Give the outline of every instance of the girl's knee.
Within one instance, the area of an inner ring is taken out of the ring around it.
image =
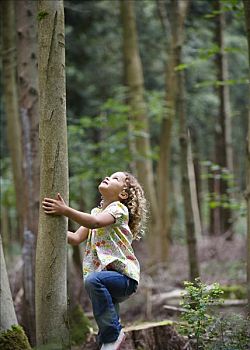
[[[97,282],[97,275],[94,271],[93,273],[91,273],[85,278],[84,283],[85,288],[88,290],[93,288],[93,286],[95,286]]]

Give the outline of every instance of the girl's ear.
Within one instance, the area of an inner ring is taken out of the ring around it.
[[[123,200],[127,199],[128,198],[128,194],[124,189],[119,195],[119,197]]]

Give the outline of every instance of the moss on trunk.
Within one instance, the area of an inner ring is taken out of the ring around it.
[[[85,342],[89,333],[91,325],[90,321],[89,320],[85,315],[80,305],[76,305],[71,311],[69,316],[70,318],[70,332],[71,344],[74,345],[79,345]]]
[[[1,332],[0,335],[0,350],[14,350],[12,349],[19,350],[31,350],[31,346],[30,345],[27,337],[22,327],[17,325],[13,325],[10,329]]]

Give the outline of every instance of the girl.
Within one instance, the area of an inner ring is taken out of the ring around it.
[[[125,338],[119,319],[119,303],[123,301],[136,291],[139,282],[140,272],[140,267],[131,245],[133,239],[139,239],[142,232],[146,217],[146,202],[143,190],[134,176],[126,172],[116,172],[102,181],[98,188],[102,197],[101,206],[92,210],[90,214],[77,211],[66,205],[59,193],[57,199],[45,198],[42,204],[46,214],[64,215],[82,226],[74,233],[67,232],[68,242],[73,245],[77,245],[87,240],[83,263],[84,284],[92,304],[94,316],[99,329],[98,341],[102,345],[101,350],[118,350]]]

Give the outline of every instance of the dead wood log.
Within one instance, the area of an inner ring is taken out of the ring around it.
[[[190,349],[188,345],[188,340],[182,336],[177,333],[171,321],[161,321],[163,322],[146,323],[134,326],[127,327],[123,328],[126,335],[126,339],[122,346],[121,346],[120,350],[186,350]],[[97,350],[99,349],[93,338],[88,343],[81,347],[75,348],[73,350]]]

